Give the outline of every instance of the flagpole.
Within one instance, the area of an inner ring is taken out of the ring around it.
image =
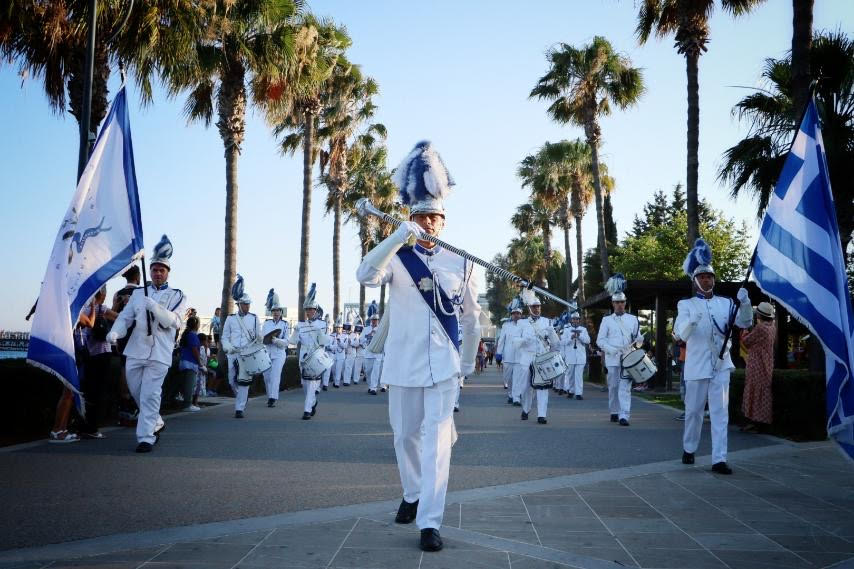
[[[143,284],[144,296],[148,299],[148,280],[147,273],[144,260],[144,255],[140,256],[141,267],[143,279]],[[150,336],[152,335],[151,324],[151,314],[146,308],[146,310],[147,335]]]

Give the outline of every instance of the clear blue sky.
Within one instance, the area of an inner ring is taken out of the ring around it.
[[[656,189],[668,190],[685,179],[686,86],[684,59],[675,53],[671,37],[639,47],[634,37],[636,2],[615,0],[508,2],[421,2],[313,0],[311,10],[345,24],[354,40],[349,57],[380,83],[378,120],[388,126],[391,167],[420,139],[433,139],[458,184],[448,203],[446,239],[487,260],[504,249],[514,233],[508,218],[527,197],[514,173],[519,161],[545,142],[584,136],[580,129],[552,124],[545,115],[546,104],[526,98],[531,88],[546,69],[545,50],[558,41],[580,45],[602,34],[644,71],[647,91],[638,106],[602,120],[603,156],[616,180],[615,217],[621,234],[630,227],[633,216]],[[181,113],[183,99],[169,100],[158,90],[153,106],[141,109],[131,84],[131,119],[146,245],[150,249],[165,232],[174,242],[172,284],[181,288],[204,316],[219,304],[223,262],[224,178],[223,147],[215,128],[187,124]],[[0,233],[7,273],[0,283],[0,296],[7,301],[0,317],[0,329],[29,329],[23,317],[36,297],[55,235],[72,193],[76,174],[77,135],[74,117],[51,114],[39,80],[21,81],[14,66],[0,65],[0,120],[5,134],[0,140],[0,191],[6,202],[0,210]],[[712,19],[710,49],[700,60],[700,194],[729,215],[755,226],[755,206],[748,198],[733,203],[714,177],[723,152],[747,132],[729,113],[734,103],[749,92],[734,86],[757,86],[764,58],[784,56],[791,43],[791,1],[769,0],[752,14],[734,21],[718,9]],[[301,196],[301,157],[281,157],[261,115],[250,111],[239,169],[238,271],[243,274],[259,313],[267,290],[275,286],[286,306],[296,306]],[[323,215],[324,188],[314,190],[309,280],[318,282],[320,304],[331,311],[331,218]],[[854,30],[854,8],[849,0],[816,0],[814,29]],[[353,227],[347,227],[342,238],[342,292],[345,301],[357,301],[358,241]],[[583,224],[585,247],[595,243],[595,217],[589,214]],[[553,244],[562,250],[562,235],[557,234]]]

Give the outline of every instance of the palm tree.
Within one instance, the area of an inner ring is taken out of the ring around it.
[[[268,108],[267,119],[274,127],[274,133],[278,136],[288,133],[281,139],[281,151],[292,156],[301,145],[303,152],[303,182],[300,260],[298,280],[299,306],[303,305],[307,288],[309,257],[312,169],[319,153],[316,135],[327,82],[331,78],[340,58],[351,43],[345,29],[329,21],[318,21],[313,18],[307,18],[300,31],[300,36],[305,38],[304,44],[312,47],[298,54],[296,68],[283,77],[276,91],[278,95]]]
[[[700,55],[707,50],[707,44],[709,40],[709,28],[708,23],[715,6],[715,0],[643,0],[640,7],[636,31],[640,44],[645,43],[653,32],[658,38],[674,33],[677,52],[684,55],[686,62],[688,108],[687,135],[687,160],[686,189],[688,224],[688,241],[692,244],[698,235],[699,219],[697,206],[698,202],[698,188],[699,104],[698,65]],[[744,15],[764,0],[721,0],[721,8],[735,16]]]
[[[547,267],[551,265],[552,255],[550,244],[550,226],[555,223],[555,211],[545,205],[537,199],[532,200],[519,206],[511,218],[511,223],[519,232],[526,243],[531,243],[534,238],[538,239],[536,249],[541,250],[542,262],[534,264],[536,271],[522,273],[528,275],[542,286],[547,288],[546,277]]]
[[[592,169],[592,164],[590,147],[580,139],[568,143],[566,158],[568,165],[571,182],[570,201],[569,209],[575,221],[576,233],[576,264],[578,268],[578,276],[577,297],[580,303],[585,299],[583,251],[581,223],[583,217],[593,198]],[[608,175],[604,179],[611,179]]]
[[[630,60],[618,54],[604,37],[595,36],[591,44],[576,48],[563,42],[546,54],[550,64],[550,70],[539,80],[529,96],[552,101],[547,113],[559,123],[572,123],[583,127],[590,148],[597,219],[601,267],[603,277],[606,281],[610,272],[605,234],[602,187],[598,150],[602,139],[598,116],[610,114],[611,103],[622,109],[636,104],[644,90],[642,74],[640,69],[632,67]]]
[[[793,100],[795,109],[805,108],[809,95],[810,73],[809,61],[812,38],[813,6],[815,0],[792,0],[793,8],[793,31],[791,52],[792,56],[792,80]]]
[[[803,109],[795,106],[793,95],[791,56],[781,60],[767,59],[762,76],[768,85],[768,90],[759,90],[741,100],[732,111],[741,119],[746,119],[750,126],[749,135],[724,153],[724,162],[719,171],[719,179],[731,185],[731,194],[737,197],[744,189],[757,196],[758,206],[757,215],[761,216],[767,207],[789,150],[793,133],[797,132]],[[846,254],[854,229],[854,193],[850,182],[854,177],[854,42],[841,31],[818,35],[811,44],[809,65],[813,77],[820,78],[815,97],[822,123],[822,133],[842,243],[842,250]]]
[[[516,172],[522,181],[522,187],[530,189],[532,202],[521,207],[517,211],[516,221],[526,228],[525,233],[531,233],[533,228],[528,228],[527,224],[536,223],[542,232],[546,265],[550,264],[552,251],[551,246],[551,226],[557,221],[558,213],[562,201],[559,197],[559,192],[553,173],[554,167],[549,161],[547,144],[536,153],[524,158]]]

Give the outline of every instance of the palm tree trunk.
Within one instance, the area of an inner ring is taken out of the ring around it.
[[[792,75],[792,97],[796,114],[800,113],[807,103],[809,95],[810,73],[809,54],[811,46],[814,0],[793,0],[793,32],[791,53],[792,57],[791,67]]]
[[[223,282],[221,294],[221,309],[223,316],[223,322],[233,309],[233,300],[231,296],[231,287],[234,282],[236,274],[236,267],[237,245],[236,241],[237,229],[238,187],[237,175],[239,151],[236,146],[230,145],[225,148],[226,174],[226,199],[224,249],[224,259]]]
[[[582,245],[581,216],[575,216],[577,258],[578,274],[578,281],[577,296],[579,304],[585,300],[584,280],[583,249]]]
[[[551,240],[551,224],[547,221],[543,223],[542,231],[543,233],[544,251],[543,255],[544,259],[543,275],[540,281],[544,286],[544,288],[548,288],[547,278],[548,272],[551,266],[552,255]]]
[[[564,235],[565,258],[566,262],[566,295],[565,297],[568,301],[572,296],[572,292],[573,270],[570,247],[570,239],[569,235],[570,231],[570,224],[568,216],[565,212],[564,214],[565,218],[563,223]]]
[[[688,106],[687,117],[687,155],[686,194],[688,237],[689,248],[699,235],[698,200],[698,170],[699,164],[698,157],[699,135],[699,101],[698,68],[699,54],[689,50],[686,54],[687,90]]]
[[[367,252],[367,234],[368,228],[364,219],[360,217],[359,229],[361,259],[363,259]],[[366,290],[364,285],[360,283],[359,292],[359,315],[364,322],[366,316],[365,312]]]
[[[341,194],[336,190],[334,205],[333,253],[333,320],[337,319],[340,309],[340,242],[341,220]]]
[[[601,182],[598,149],[598,136],[599,128],[594,119],[589,119],[585,127],[588,144],[591,150],[591,168],[593,177],[594,195],[597,223],[597,235],[603,283],[610,277],[610,269],[605,232],[605,225],[603,205],[603,195]]]
[[[380,290],[380,296],[379,307],[380,315],[383,315],[385,311],[386,284],[382,284]]]
[[[311,200],[312,163],[314,138],[314,121],[313,114],[309,111],[305,111],[304,128],[303,194],[303,201],[301,227],[301,241],[298,286],[299,301],[298,312],[303,306],[307,289],[307,276],[309,261],[309,247]]]

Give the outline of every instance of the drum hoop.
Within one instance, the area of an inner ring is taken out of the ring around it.
[[[630,352],[621,358],[620,363],[624,369],[628,369],[632,368],[636,366],[649,357],[642,348],[639,348]],[[635,362],[628,365],[624,365],[624,361],[630,356],[640,351],[643,355]]]

